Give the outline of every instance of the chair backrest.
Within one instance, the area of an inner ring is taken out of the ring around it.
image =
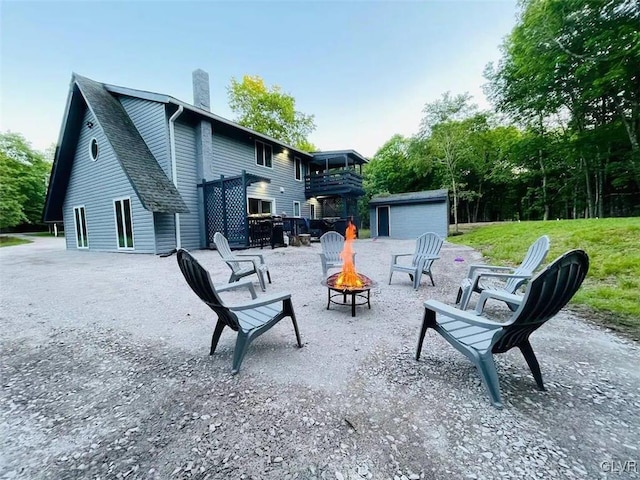
[[[495,353],[504,352],[517,345],[548,320],[557,314],[571,299],[580,287],[588,271],[589,265],[588,255],[583,250],[571,250],[555,260],[532,280],[528,285],[521,305],[515,312],[503,330],[503,334],[491,350]]]
[[[238,331],[238,321],[234,314],[227,309],[218,295],[212,282],[208,271],[186,250],[182,249],[178,249],[177,254],[177,261],[180,269],[186,281],[191,288],[202,301],[215,311],[219,318],[227,325],[234,330]]]
[[[437,256],[443,244],[443,239],[435,233],[427,232],[417,238],[412,264],[416,265],[420,258],[420,256]],[[427,266],[433,262],[427,262]]]
[[[541,265],[549,251],[550,245],[550,241],[548,235],[543,235],[534,242],[529,248],[521,264],[515,269],[514,273],[518,275],[532,275],[535,270]],[[526,279],[509,278],[505,283],[504,290],[511,294],[515,292],[528,280]]]
[[[328,261],[340,261],[340,254],[344,247],[345,240],[344,236],[337,232],[333,231],[329,231],[324,234],[320,237],[320,240],[322,251]]]
[[[241,263],[234,261],[236,257],[232,252],[229,245],[227,238],[220,232],[216,232],[214,235],[214,243],[218,252],[224,261],[228,263],[231,268],[233,272],[239,271],[241,267]]]

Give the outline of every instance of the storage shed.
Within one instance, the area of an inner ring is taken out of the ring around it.
[[[371,237],[387,237],[401,239],[408,239],[415,238],[426,232],[435,232],[443,238],[448,236],[449,216],[448,193],[446,189],[395,194],[383,196],[375,196],[369,201]]]

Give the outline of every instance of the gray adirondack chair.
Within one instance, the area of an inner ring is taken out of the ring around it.
[[[211,342],[210,355],[213,355],[224,328],[228,327],[237,332],[237,337],[233,357],[232,374],[238,372],[249,345],[253,340],[271,328],[283,318],[288,316],[292,320],[298,347],[302,347],[301,340],[290,294],[286,293],[266,295],[258,299],[253,285],[249,280],[245,280],[220,286],[214,286],[207,270],[187,251],[180,248],[177,252],[178,265],[187,282],[196,295],[217,314],[218,318]],[[221,298],[219,293],[240,288],[247,288],[251,295],[252,300],[236,305],[227,305]]]
[[[327,278],[328,270],[331,268],[342,268],[343,262],[340,254],[344,247],[345,240],[344,236],[337,232],[333,231],[328,231],[320,237],[320,242],[322,251],[319,255],[321,260],[323,278]],[[355,254],[354,252],[353,257],[354,265],[355,263]]]
[[[235,282],[248,275],[257,274],[262,291],[266,291],[265,274],[270,284],[271,282],[271,276],[262,254],[236,254],[232,252],[229,246],[228,241],[222,233],[216,232],[214,235],[214,243],[218,252],[222,258],[230,268],[232,272],[229,279],[229,283]]]
[[[389,278],[390,285],[394,271],[408,273],[410,278],[413,282],[413,288],[417,290],[420,284],[422,274],[427,274],[430,278],[433,286],[435,286],[431,270],[432,265],[434,261],[440,258],[438,255],[444,241],[435,233],[429,232],[423,234],[417,239],[414,253],[396,254],[391,254],[391,264]],[[410,263],[403,263],[398,260],[402,257],[411,257]]]
[[[583,250],[572,250],[559,257],[540,273],[528,284],[522,301],[516,311],[508,321],[504,323],[494,321],[477,315],[470,311],[464,311],[434,300],[430,300],[424,303],[425,311],[415,359],[419,360],[425,335],[428,328],[432,328],[441,335],[454,347],[470,359],[477,368],[494,407],[503,408],[498,377],[493,355],[505,352],[515,347],[520,349],[533,375],[540,390],[545,390],[538,362],[528,338],[534,331],[559,312],[571,299],[583,282],[589,267],[589,258]]]
[[[501,300],[501,293],[513,294],[532,277],[534,272],[545,259],[550,247],[549,237],[545,235],[537,239],[529,248],[521,264],[517,267],[496,266],[488,265],[470,265],[467,277],[461,283],[456,300],[462,310],[467,309],[471,296],[475,292],[479,293],[488,292],[483,298],[482,306],[490,296]],[[499,279],[504,280],[504,284],[497,286],[488,286],[481,283],[482,279]],[[512,302],[507,302],[508,307],[513,311],[518,308],[520,301]]]

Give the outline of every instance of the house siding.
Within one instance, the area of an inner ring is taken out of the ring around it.
[[[231,176],[240,175],[243,169],[248,173],[271,179],[270,183],[258,183],[250,185],[247,189],[247,196],[258,198],[275,199],[275,214],[293,215],[293,201],[299,201],[301,206],[301,216],[309,216],[310,211],[309,202],[305,199],[304,186],[304,180],[299,181],[295,180],[294,159],[291,153],[282,151],[277,147],[273,148],[272,168],[264,167],[256,164],[255,157],[255,142],[242,142],[214,132],[213,137],[213,160],[204,169],[207,180],[219,179],[220,175]],[[285,190],[281,194],[281,187]]]
[[[116,224],[113,199],[130,198],[131,202],[134,243],[134,253],[154,253],[155,247],[152,213],[144,209],[105,135],[91,112],[87,109],[82,123],[83,127],[80,133],[63,208],[64,221],[68,231],[75,234],[66,236],[67,249],[76,249],[75,226],[73,208],[84,204],[86,215],[88,246],[89,250],[118,251]],[[99,147],[99,155],[96,161],[91,160],[89,149],[91,140],[96,137]],[[91,130],[83,126],[92,121],[94,126]]]
[[[132,121],[151,152],[169,179],[171,176],[170,149],[169,143],[168,122],[166,118],[165,105],[161,103],[127,97],[120,97],[120,102]]]
[[[178,189],[190,213],[179,215],[181,248],[194,249],[201,248],[200,219],[202,206],[200,205],[197,185],[201,182],[198,176],[198,168],[196,138],[196,131],[194,127],[185,123],[176,120],[175,127],[176,165]]]
[[[447,202],[439,202],[437,203],[432,203],[401,205],[389,205],[389,218],[390,228],[389,237],[397,239],[409,239],[416,238],[422,234],[428,232],[433,232],[446,239],[448,233],[447,206]],[[373,237],[378,236],[377,225],[377,215],[376,206],[386,206],[381,204],[375,206],[370,209],[371,226],[371,234]]]
[[[174,214],[160,213],[154,212],[153,217],[154,221],[155,237],[156,253],[165,253],[170,251],[176,247],[175,226],[175,219]]]

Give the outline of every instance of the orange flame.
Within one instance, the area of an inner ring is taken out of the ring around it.
[[[364,286],[363,282],[357,274],[353,260],[353,248],[352,244],[356,237],[356,227],[349,221],[345,234],[345,244],[340,256],[343,261],[343,268],[335,284],[338,287],[353,288]]]

